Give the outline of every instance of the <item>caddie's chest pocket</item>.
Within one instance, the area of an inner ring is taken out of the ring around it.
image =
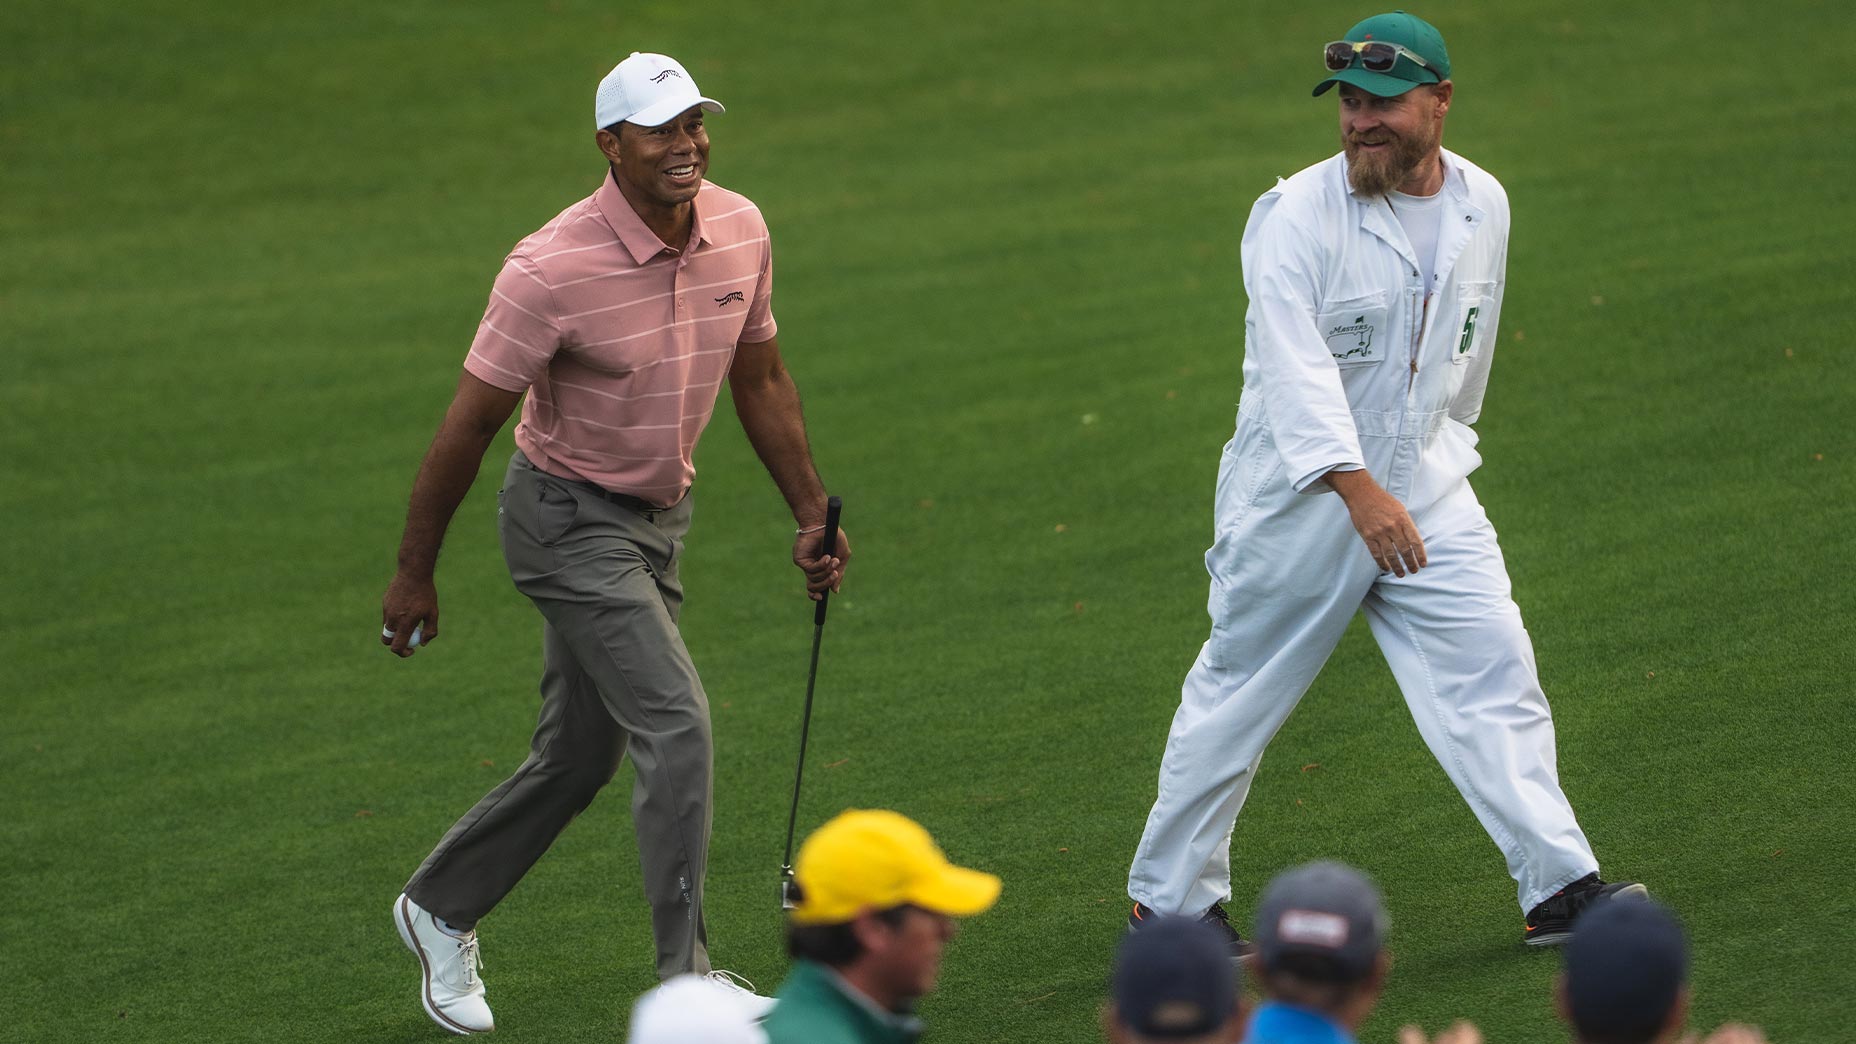
[[[1317,317],[1317,325],[1331,355],[1340,367],[1352,367],[1379,363],[1387,356],[1391,339],[1388,321],[1387,294],[1381,293],[1326,304]]]
[[[1492,281],[1472,281],[1459,284],[1456,335],[1451,351],[1452,363],[1464,365],[1481,354],[1489,326],[1494,317],[1490,314],[1493,306],[1496,283]]]

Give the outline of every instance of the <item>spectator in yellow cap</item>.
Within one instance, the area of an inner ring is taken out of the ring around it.
[[[921,1022],[912,1015],[915,1002],[934,988],[945,946],[956,932],[955,918],[979,914],[994,905],[1002,885],[997,876],[952,865],[924,828],[902,815],[890,811],[850,810],[831,820],[806,839],[795,863],[796,901],[788,916],[788,950],[796,962],[764,1024],[770,1044],[907,1044],[921,1035]]]

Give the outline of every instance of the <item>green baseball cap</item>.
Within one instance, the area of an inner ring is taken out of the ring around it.
[[[1450,78],[1450,63],[1444,40],[1436,28],[1417,16],[1399,10],[1365,19],[1348,31],[1342,42],[1358,44],[1368,42],[1388,43],[1404,49],[1388,71],[1377,72],[1366,69],[1356,51],[1349,67],[1334,72],[1314,88],[1313,95],[1319,96],[1338,83],[1351,84],[1376,96],[1391,97],[1400,95],[1421,84],[1435,83]],[[1424,65],[1412,60],[1411,54],[1417,55]]]

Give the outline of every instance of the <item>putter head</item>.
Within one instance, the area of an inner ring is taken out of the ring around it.
[[[781,910],[788,911],[795,909],[797,905],[797,888],[791,867],[782,867],[780,887]]]

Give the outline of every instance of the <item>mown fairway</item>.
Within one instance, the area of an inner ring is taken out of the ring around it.
[[[1336,148],[1332,101],[1310,99],[1319,49],[1372,7],[1237,3],[593,4],[13,2],[0,13],[0,795],[0,1039],[24,1041],[434,1041],[387,906],[444,827],[523,758],[536,704],[538,620],[508,583],[492,527],[506,432],[453,528],[440,569],[443,639],[404,663],[373,642],[409,487],[505,251],[601,177],[588,114],[597,77],[632,48],[672,52],[730,112],[712,121],[714,180],[754,197],[775,231],[781,339],[858,556],[827,630],[802,827],[849,805],[896,807],[928,824],[956,859],[1005,876],[1002,904],[967,926],[924,1013],[938,1041],[1092,1041],[1126,878],[1181,679],[1201,638],[1212,479],[1237,396],[1242,327],[1236,237],[1256,193]],[[1558,720],[1562,778],[1610,874],[1643,879],[1684,916],[1695,939],[1696,1024],[1747,1018],[1787,1043],[1850,1039],[1848,926],[1856,917],[1851,503],[1856,503],[1850,185],[1856,103],[1842,25],[1813,0],[1688,4],[1507,1],[1419,8],[1450,40],[1459,88],[1445,141],[1504,179],[1515,207],[1509,288],[1475,483],[1498,526]],[[1237,835],[1237,914],[1278,868],[1323,855],[1356,863],[1384,884],[1398,965],[1366,1040],[1468,1016],[1494,1041],[1562,1041],[1547,997],[1557,958],[1526,950],[1502,861],[1421,744],[1375,647],[1358,627],[1274,744]],[[810,632],[781,503],[723,403],[702,447],[684,629],[713,700],[719,764],[709,910],[715,960],[771,989],[784,973],[775,887]],[[500,1041],[619,1041],[631,998],[652,980],[624,783],[607,793],[482,927]]]

